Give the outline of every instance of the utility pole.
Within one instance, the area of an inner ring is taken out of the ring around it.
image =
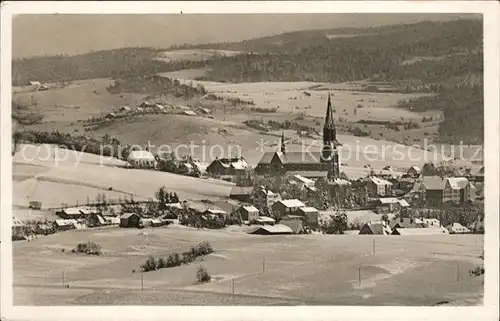
[[[263,264],[262,269],[263,267],[263,273],[265,273],[265,256],[263,256]]]
[[[375,244],[375,238],[373,238],[373,254],[375,255],[376,252],[375,247],[376,247]]]
[[[361,267],[359,267],[358,272],[359,285],[361,285]]]
[[[65,273],[63,269],[62,276],[62,286],[65,287]]]
[[[234,285],[234,279],[232,279],[232,294],[234,295],[235,294]]]
[[[459,264],[457,261],[456,266],[456,273],[457,283],[460,279],[459,270]]]
[[[141,290],[143,290],[143,272],[141,272]]]

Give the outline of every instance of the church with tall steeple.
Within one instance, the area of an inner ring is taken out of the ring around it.
[[[333,109],[331,105],[330,94],[328,98],[325,120],[323,130],[323,145],[321,151],[296,151],[288,150],[286,145],[284,132],[282,132],[280,145],[279,146],[279,151],[271,151],[265,152],[255,169],[256,175],[301,175],[301,176],[314,179],[319,178],[326,178],[332,181],[340,176],[339,165],[339,158],[337,146],[339,145],[337,140]]]

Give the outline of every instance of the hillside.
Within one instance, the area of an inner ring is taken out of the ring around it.
[[[91,52],[86,54],[71,56],[62,55],[19,59],[13,61],[12,70],[12,82],[14,86],[27,85],[28,81],[55,82],[69,81],[100,78],[118,78],[130,76],[147,75],[188,68],[195,68],[203,65],[203,62],[195,61],[181,61],[177,60],[168,62],[156,59],[163,50],[151,48],[124,48],[119,49]]]
[[[253,53],[231,57],[222,57],[212,61],[206,79],[225,82],[302,81],[338,83],[365,79],[381,83],[390,83],[402,92],[425,92],[436,93],[437,97],[414,100],[410,105],[402,103],[400,107],[410,107],[419,111],[438,110],[445,112],[445,121],[439,126],[440,141],[444,143],[456,143],[462,141],[467,144],[483,143],[483,100],[481,95],[483,84],[482,22],[478,20],[457,20],[448,22],[425,22],[416,24],[356,30],[350,29],[299,32],[238,43],[217,45],[217,49],[248,51]],[[372,90],[379,91],[375,85]],[[260,54],[254,52],[267,52]]]

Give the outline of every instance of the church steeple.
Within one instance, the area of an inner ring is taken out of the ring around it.
[[[282,153],[285,153],[286,152],[285,139],[284,135],[284,131],[282,131],[281,143],[281,147],[280,149]]]
[[[333,109],[331,105],[331,99],[329,93],[328,98],[327,107],[324,126],[323,131],[323,138],[322,161],[324,163],[328,163],[328,179],[334,179],[340,176],[339,166],[339,158],[337,149],[337,145],[336,130],[334,122]]]
[[[335,146],[336,140],[336,130],[334,122],[333,109],[331,105],[331,101],[330,94],[328,96],[327,110],[326,113],[324,126],[323,131],[323,141],[325,146],[328,145],[333,145],[333,147],[337,147]]]

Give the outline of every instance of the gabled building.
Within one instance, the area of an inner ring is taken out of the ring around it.
[[[133,167],[136,168],[155,168],[157,164],[156,160],[154,156],[151,152],[144,150],[133,150],[135,151],[131,151],[127,158],[128,163]]]
[[[407,172],[408,177],[413,178],[418,178],[421,174],[421,169],[417,166],[411,166]]]
[[[466,202],[475,201],[476,197],[476,189],[473,184],[469,182],[467,178],[463,177],[453,177],[447,178],[436,176],[424,176],[421,182],[416,183],[414,190],[420,194],[425,205],[431,207],[439,207],[445,204],[462,204]]]
[[[246,161],[243,157],[237,157],[233,158],[219,158],[215,160],[207,167],[206,171],[209,175],[217,177],[226,178],[233,178],[238,175],[246,175],[253,168]]]
[[[257,222],[259,218],[259,211],[255,206],[249,205],[244,205],[239,208],[238,211],[242,220],[247,221],[250,223],[255,222]]]
[[[263,186],[256,188],[253,190],[252,197],[252,202],[254,206],[261,210],[267,210],[271,208],[273,204],[279,200],[281,200],[281,195],[280,197],[279,193],[275,193],[268,189]]]
[[[371,222],[364,224],[361,228],[358,235],[390,235],[392,232],[389,226],[388,226],[383,222]]]
[[[300,201],[296,199],[290,199],[286,200],[280,200],[273,204],[272,207],[273,212],[275,216],[279,218],[288,215],[295,215],[297,214],[299,209],[305,207],[306,207],[305,204]]]
[[[450,234],[462,234],[468,233],[472,232],[466,227],[465,227],[459,223],[455,223],[457,222],[450,224],[445,228],[448,230]]]
[[[368,197],[386,196],[390,196],[391,194],[391,188],[393,184],[390,182],[384,179],[372,176],[369,176],[365,181],[365,186],[367,193]]]

